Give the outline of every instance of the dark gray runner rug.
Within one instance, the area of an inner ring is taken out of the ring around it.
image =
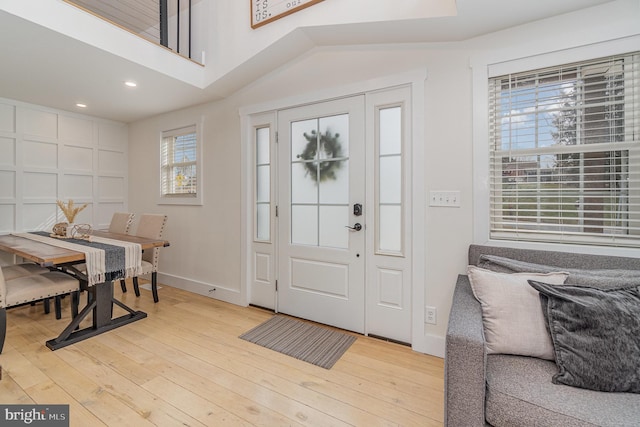
[[[259,345],[324,368],[329,370],[351,345],[355,341],[356,337],[342,332],[280,315],[276,315],[240,336],[240,338]]]

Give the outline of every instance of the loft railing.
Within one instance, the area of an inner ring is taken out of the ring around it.
[[[192,0],[64,0],[67,2],[146,39],[170,49],[188,58],[193,59],[192,54]]]

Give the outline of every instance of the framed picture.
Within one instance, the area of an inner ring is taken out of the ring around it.
[[[324,0],[251,0],[251,27],[255,29],[261,26],[298,11],[320,2]]]

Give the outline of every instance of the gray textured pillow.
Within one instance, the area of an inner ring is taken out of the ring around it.
[[[605,290],[570,285],[556,286],[531,280],[528,283],[539,292],[541,303],[548,325],[554,347],[556,363],[560,372],[553,377],[553,382],[598,391],[640,393],[640,286]]]
[[[640,269],[636,270],[620,269],[589,269],[567,268],[527,262],[494,255],[485,255],[480,256],[478,262],[479,267],[493,271],[507,273],[518,273],[522,272],[539,273],[546,273],[555,272],[559,270],[568,272],[569,276],[565,283],[593,287],[601,289],[614,289],[626,286],[637,286],[640,282]]]

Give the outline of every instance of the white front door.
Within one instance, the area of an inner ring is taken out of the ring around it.
[[[266,112],[252,115],[248,124],[253,137],[254,205],[249,276],[251,281],[249,299],[251,304],[346,329],[408,343],[412,342],[412,194],[411,87],[400,86],[336,100]]]
[[[280,111],[278,115],[278,153],[279,166],[278,193],[279,199],[278,308],[280,312],[361,333],[365,333],[365,217],[363,213],[365,200],[364,95]]]

